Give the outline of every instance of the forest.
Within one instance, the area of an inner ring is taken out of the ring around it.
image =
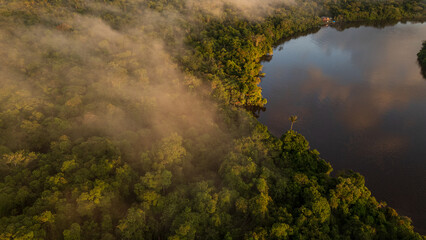
[[[366,186],[363,176],[355,172],[347,171],[331,176],[332,168],[297,130],[297,123],[281,137],[275,137],[246,109],[265,106],[266,102],[258,85],[263,75],[260,60],[265,54],[272,54],[273,45],[283,39],[321,26],[321,16],[329,15],[341,22],[384,20],[426,19],[426,3],[421,0],[285,0],[281,1],[189,0],[0,0],[0,124],[0,239],[170,239],[251,239],[426,239],[415,230],[410,219],[400,215],[384,202],[378,202]]]

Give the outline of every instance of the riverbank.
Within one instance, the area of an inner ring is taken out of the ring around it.
[[[257,0],[255,6],[241,5],[239,1],[225,2],[172,0],[125,1],[117,0],[95,2],[76,0],[72,1],[3,1],[0,7],[0,52],[7,57],[2,60],[0,87],[0,239],[7,239],[229,239],[375,239],[423,239],[413,229],[410,220],[374,198],[360,174],[349,171],[333,178],[331,165],[320,157],[318,151],[311,149],[307,140],[295,131],[288,131],[279,138],[275,137],[242,107],[266,104],[259,87],[260,58],[271,51],[273,44],[285,37],[317,27],[321,16],[330,6],[321,1],[301,1],[275,6]],[[414,1],[380,2],[386,9],[405,8]],[[415,0],[414,5],[423,3]]]
[[[343,26],[337,30],[331,27],[323,28],[318,32],[293,39],[274,49],[274,55],[271,61],[263,62],[265,75],[260,85],[264,96],[268,102],[258,118],[276,137],[285,132],[284,126],[290,126],[288,115],[297,114],[301,122],[296,123],[296,129],[310,141],[311,145],[321,151],[321,156],[329,161],[337,173],[342,169],[349,169],[359,172],[365,177],[367,186],[374,194],[377,200],[385,201],[403,215],[411,216],[416,230],[425,233],[426,220],[419,210],[425,207],[421,199],[425,199],[426,195],[419,191],[425,183],[420,176],[426,167],[422,157],[426,153],[422,145],[426,140],[422,135],[426,130],[422,125],[426,118],[420,113],[426,104],[425,85],[417,65],[413,63],[413,58],[418,51],[418,44],[426,33],[425,24],[409,22],[392,25]],[[412,122],[409,126],[398,122]],[[403,45],[404,49],[393,47]],[[404,104],[399,103],[404,98]]]
[[[224,103],[239,106],[257,106],[261,107],[266,103],[257,84],[260,82],[259,73],[262,67],[259,62],[261,58],[272,51],[273,46],[282,40],[310,30],[318,29],[323,23],[320,17],[326,12],[331,13],[331,17],[337,22],[353,22],[366,21],[416,19],[424,18],[424,3],[419,1],[414,4],[404,1],[396,3],[362,1],[363,10],[361,12],[356,6],[343,2],[330,3],[319,5],[315,9],[310,4],[283,7],[275,11],[276,13],[269,16],[260,21],[250,21],[249,19],[239,18],[237,14],[231,11],[226,21],[220,20],[213,20],[206,24],[202,31],[191,33],[189,43],[192,48],[196,49],[193,55],[198,56],[199,61],[190,63],[183,61],[183,65],[191,70],[200,69],[211,82],[214,87],[214,96]],[[228,27],[222,26],[225,21]]]

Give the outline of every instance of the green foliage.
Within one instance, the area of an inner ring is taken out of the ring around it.
[[[364,1],[298,0],[292,5],[281,4],[265,16],[254,20],[240,16],[235,6],[225,5],[220,17],[208,12],[193,14],[201,8],[189,8],[189,1],[181,0],[100,1],[58,0],[17,1],[0,0],[0,51],[3,55],[0,84],[0,239],[342,239],[425,239],[414,231],[409,219],[398,215],[394,210],[377,202],[366,187],[362,176],[351,172],[335,177],[330,176],[331,166],[312,149],[304,137],[292,130],[276,139],[241,106],[263,106],[266,102],[258,85],[262,76],[260,60],[279,40],[319,26],[321,14],[329,13],[340,20],[395,19],[424,15],[424,3],[416,0],[392,1]],[[186,47],[180,47],[182,39]]]
[[[422,73],[425,79],[426,77],[426,41],[424,41],[421,49],[417,55],[418,58],[417,58],[421,68]]]
[[[325,0],[323,1],[334,18],[339,21],[348,21],[371,20],[400,20],[406,18],[424,18],[426,9],[426,5],[424,1],[413,0],[407,1],[376,1],[360,0],[338,1]]]
[[[209,22],[202,31],[193,30],[187,38],[187,41],[194,49],[192,53],[196,57],[188,58],[184,55],[181,59],[182,64],[189,70],[203,73],[211,82],[214,94],[219,100],[225,103],[240,106],[263,106],[267,102],[261,95],[261,89],[259,86],[262,66],[259,62],[262,56],[272,51],[272,45],[279,40],[290,35],[310,29],[319,26],[320,22],[318,17],[310,15],[301,7],[295,11],[284,8],[276,11],[286,12],[283,14],[278,13],[260,22],[255,22],[231,17],[225,21],[217,20]],[[192,62],[197,59],[199,62]]]
[[[81,238],[80,234],[81,230],[80,225],[76,223],[73,223],[70,227],[70,229],[64,230],[63,234],[64,240],[80,240]]]
[[[146,225],[145,214],[142,210],[138,209],[130,208],[125,219],[121,220],[119,225],[117,226],[120,231],[120,235],[125,239],[145,239],[144,236],[144,230],[145,232],[144,226]]]

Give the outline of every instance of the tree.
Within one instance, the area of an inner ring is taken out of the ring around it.
[[[134,207],[135,208],[130,208],[127,213],[127,216],[119,222],[118,228],[123,239],[144,239],[144,233],[146,230],[146,213],[141,209]]]
[[[64,240],[80,240],[81,238],[80,233],[81,235],[81,229],[79,224],[77,223],[73,223],[70,228],[71,229],[64,230],[63,234],[64,238]]]
[[[293,116],[290,116],[289,120],[291,121],[291,129],[290,129],[292,132],[293,125],[298,119],[299,118],[295,115],[291,115]]]

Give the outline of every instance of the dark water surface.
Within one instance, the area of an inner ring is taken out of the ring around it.
[[[303,134],[314,148],[318,149],[324,159],[331,162],[335,172],[344,169],[351,169],[365,175],[366,183],[378,201],[385,201],[399,213],[411,217],[418,232],[426,234],[426,80],[422,77],[416,54],[420,50],[422,41],[426,39],[426,23],[399,23],[395,25],[379,28],[363,26],[339,31],[331,27],[323,28],[316,33],[294,39],[284,43],[275,50],[271,61],[263,63],[266,76],[262,81],[263,95],[268,101],[265,112],[261,112],[259,120],[267,126],[273,134],[279,136],[290,128],[289,115],[297,115],[300,119],[294,126],[295,130]]]

